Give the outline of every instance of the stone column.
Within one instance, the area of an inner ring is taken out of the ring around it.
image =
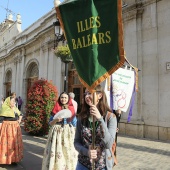
[[[54,57],[54,52],[53,45],[54,41],[50,42],[52,41],[49,41],[48,46],[48,60],[47,71],[48,69],[47,75],[48,81],[53,80],[53,75],[54,77],[53,71],[54,67],[56,67],[54,59],[55,55]],[[57,72],[55,75],[56,77]]]
[[[23,96],[23,104],[22,109],[23,107],[22,111],[23,109],[23,113],[25,113],[25,107],[27,99],[27,79],[25,79],[27,78],[23,79],[23,94],[22,92]]]
[[[24,83],[23,85],[24,76],[23,78],[25,70],[24,69],[24,63],[25,57],[23,53],[22,54],[19,59],[19,68],[21,75],[20,73],[19,85],[20,83],[19,94],[23,99],[23,92],[24,94],[23,90],[23,87]]]
[[[5,96],[6,94],[5,89],[6,91],[4,83],[5,81],[5,75],[6,77],[5,72],[6,61],[5,58],[2,64],[2,80],[1,78],[2,82],[2,87],[3,97],[7,97]]]
[[[151,4],[148,4],[147,9],[144,14],[143,19],[143,26],[142,24],[143,30],[143,48],[142,46],[143,54],[143,66],[142,77],[143,75],[142,84],[142,107],[144,120],[146,125],[152,125],[156,126],[160,123],[158,123],[159,111],[159,59],[157,55],[158,55],[158,40],[157,13],[157,9],[156,5],[156,1]],[[147,132],[148,134],[151,132]]]
[[[15,89],[17,97],[18,97],[20,93],[19,94],[20,88],[20,80],[22,72],[21,74],[20,69],[20,61],[19,63],[20,58],[19,60],[20,56],[17,56],[16,68],[15,81],[16,79],[15,85]]]
[[[41,49],[40,52],[40,58],[39,73],[39,78],[42,78],[47,79],[48,73],[48,54],[49,56],[48,51],[48,45],[46,44],[44,44]]]
[[[4,78],[5,74],[4,76],[5,72],[4,74],[5,65],[5,61],[3,61],[2,63],[1,61],[0,68],[0,83],[1,81],[0,86],[0,99],[1,99],[3,95],[3,97],[5,97],[4,90]],[[1,96],[1,95],[2,95],[2,96]]]
[[[13,70],[12,73],[12,81],[11,92],[16,92],[16,95],[18,91],[17,90],[17,86],[18,82],[17,84],[17,78],[18,74],[17,73],[17,68],[18,58],[19,57],[15,56],[13,62],[14,62],[14,66],[12,70]]]
[[[140,71],[138,73],[138,91],[136,96],[137,100],[137,116],[138,120],[143,120],[143,117],[142,112],[143,114],[142,105],[142,79],[143,75],[142,72],[143,74],[142,64],[143,60],[142,47],[142,15],[144,10],[142,4],[142,2],[138,3],[137,4],[137,9],[136,26],[136,30],[137,46],[137,66],[139,70],[140,68]]]
[[[137,62],[138,58],[137,43],[137,10],[135,4],[131,5],[133,6],[129,6],[129,8],[125,8],[123,11],[123,15],[124,33],[124,40],[126,56],[128,60],[133,66],[138,67]],[[136,120],[138,120],[137,104],[137,93],[135,97],[135,102],[131,119],[131,122],[136,122]],[[129,113],[129,108],[126,113],[127,114],[122,114],[122,120],[124,120],[124,122],[127,122],[127,118]],[[125,65],[128,65],[128,63],[125,63]],[[130,109],[130,106],[129,107]]]

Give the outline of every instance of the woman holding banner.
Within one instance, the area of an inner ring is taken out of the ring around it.
[[[96,91],[96,95],[94,100],[93,98],[94,94],[93,96],[88,90],[85,91],[84,100],[85,101],[82,107],[82,109],[78,116],[75,139],[74,141],[74,145],[79,154],[78,157],[78,161],[77,165],[76,170],[86,170],[91,169],[92,165],[92,159],[94,162],[94,169],[97,170],[112,170],[114,163],[114,159],[112,155],[111,149],[115,139],[115,137],[117,126],[117,121],[115,116],[111,116],[107,122],[107,116],[109,112],[112,112],[108,105],[105,93],[101,86],[99,84],[95,89]],[[91,149],[92,141],[92,131],[93,127],[92,116],[94,116],[95,124],[95,149]]]

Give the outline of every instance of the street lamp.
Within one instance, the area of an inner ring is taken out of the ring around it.
[[[64,42],[65,41],[64,34],[63,35],[62,31],[60,27],[60,23],[58,19],[58,17],[56,22],[53,22],[53,26],[55,27],[55,35],[56,37],[54,41],[54,48],[57,47],[59,42],[62,41]],[[60,0],[54,0],[54,6],[56,7],[61,3]]]
[[[58,19],[57,20],[56,22],[53,22],[53,25],[55,29],[55,33],[54,46],[54,50],[56,46],[57,47],[59,42],[62,41],[64,42],[65,40],[64,33],[63,35],[62,31],[60,27],[60,23]]]
[[[57,48],[57,47],[59,43],[59,42],[63,41],[63,43],[64,43],[66,39],[65,38],[63,33],[61,29],[59,19],[58,21],[58,18],[56,22],[53,22],[53,23],[55,30],[55,36],[54,45],[54,49]],[[62,57],[62,59],[60,58],[63,63],[64,61],[65,65],[65,69],[64,82],[64,91],[67,92],[68,92],[68,63],[72,61],[72,58],[67,58],[67,57],[63,59]],[[60,1],[58,0],[54,0],[54,3],[55,7],[59,5],[60,3]]]

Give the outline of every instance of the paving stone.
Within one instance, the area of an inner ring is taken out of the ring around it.
[[[113,168],[115,170],[170,170],[170,142],[158,141],[157,140],[141,139],[133,138],[125,136],[118,136],[117,150],[117,154],[118,160],[119,161],[118,165]]]
[[[170,142],[159,141],[155,140],[143,139],[134,138],[126,136],[120,136],[119,134],[118,138],[117,149],[118,165],[113,168],[115,170],[170,170]],[[43,154],[47,138],[48,137],[38,137],[32,136],[23,131],[23,128],[22,130],[24,146],[24,157],[22,161],[16,165],[0,165],[0,170],[41,170],[41,169]]]

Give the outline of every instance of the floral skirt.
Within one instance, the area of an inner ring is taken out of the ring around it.
[[[23,147],[22,136],[21,129],[17,121],[3,121],[0,131],[0,164],[10,164],[14,162],[20,162],[23,157]]]
[[[77,159],[77,152],[74,147],[74,139],[75,133],[75,129],[72,125],[71,128],[68,124],[61,127],[61,125],[56,125],[52,126],[50,131],[48,137],[44,153],[42,166],[42,170],[74,170],[76,169]]]

